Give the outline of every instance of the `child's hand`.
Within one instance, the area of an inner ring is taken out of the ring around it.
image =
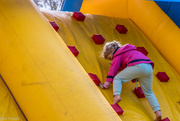
[[[111,82],[106,81],[103,86],[105,89],[108,89],[111,84]]]
[[[100,88],[104,89],[104,87],[102,83],[99,83]]]
[[[104,89],[108,89],[111,84],[111,82],[105,82],[104,84],[100,83],[99,84],[100,88]]]

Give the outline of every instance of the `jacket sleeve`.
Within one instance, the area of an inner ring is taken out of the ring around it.
[[[121,59],[118,57],[117,57],[113,59],[112,63],[107,76],[106,81],[113,82],[113,80],[117,73],[120,68],[121,63]]]

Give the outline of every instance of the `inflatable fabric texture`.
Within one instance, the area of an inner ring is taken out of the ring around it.
[[[179,120],[179,106],[180,106],[177,102],[180,98],[180,92],[179,88],[180,84],[179,79],[179,75],[163,57],[144,34],[134,23],[132,20],[125,18],[110,17],[99,15],[84,14],[86,17],[84,21],[76,21],[72,16],[73,13],[69,12],[61,12],[43,11],[43,13],[48,20],[49,21],[54,21],[58,24],[59,28],[58,33],[66,44],[68,46],[75,46],[79,53],[76,58],[80,63],[86,71],[86,73],[91,73],[96,74],[102,83],[104,83],[110,66],[110,61],[103,59],[100,55],[102,51],[104,44],[96,44],[92,39],[93,34],[101,34],[106,43],[115,40],[120,41],[121,44],[131,43],[137,47],[144,47],[148,52],[148,56],[155,64],[153,75],[153,90],[159,102],[162,112],[162,118],[169,117],[170,120]],[[124,83],[121,96],[122,100],[119,104],[122,108],[124,110],[124,114],[122,116],[118,116],[124,121],[129,121],[131,120],[136,121],[140,121],[142,120],[147,121],[151,121],[155,119],[155,115],[153,111],[147,101],[145,97],[141,99],[137,97],[133,91],[135,88],[135,84],[131,82]],[[112,84],[109,89],[105,90],[99,88],[109,103],[112,104],[113,100],[113,90]],[[169,82],[165,83],[160,82],[156,76],[159,71],[165,71],[170,78]],[[124,25],[129,31],[125,34],[119,34],[115,28],[117,24]]]
[[[15,108],[7,112],[10,114],[3,114],[3,116],[12,116],[19,117],[23,120],[34,121],[112,121],[138,121],[140,120],[151,121],[155,119],[155,115],[146,100],[137,98],[133,91],[135,85],[130,82],[123,85],[122,100],[119,104],[125,112],[122,116],[118,116],[111,106],[113,99],[112,86],[107,90],[103,90],[96,86],[87,73],[93,73],[97,75],[100,80],[104,83],[108,70],[110,66],[110,62],[100,57],[100,55],[103,45],[96,45],[91,38],[93,34],[100,34],[105,38],[106,42],[111,41],[115,39],[119,41],[123,44],[130,43],[136,46],[144,46],[149,53],[148,56],[155,64],[153,80],[153,90],[160,104],[163,118],[167,117],[171,120],[176,120],[180,119],[179,114],[179,104],[176,102],[180,100],[179,79],[179,74],[171,66],[178,70],[180,66],[174,67],[179,64],[177,55],[175,60],[172,51],[179,55],[177,50],[178,44],[178,31],[172,21],[163,14],[154,2],[146,2],[142,0],[122,1],[115,0],[111,1],[108,0],[100,1],[87,0],[82,3],[88,2],[88,5],[96,5],[97,11],[92,9],[93,14],[100,10],[101,13],[106,12],[110,14],[115,10],[111,17],[97,15],[86,14],[87,17],[84,22],[77,22],[71,17],[73,13],[63,12],[40,12],[38,8],[29,0],[1,0],[0,5],[0,34],[1,38],[0,45],[0,73],[26,118],[23,118],[15,103],[12,104]],[[171,79],[166,83],[160,83],[155,74],[160,71],[165,71]],[[114,28],[117,23],[124,24],[128,30],[127,34],[120,35]],[[68,48],[68,44],[76,47],[80,54],[76,58]],[[48,21],[55,21],[60,29],[56,32]],[[151,19],[151,24],[147,23],[143,17],[147,17],[147,21]],[[4,105],[1,109],[6,110],[10,109]],[[121,17],[115,16],[122,11]],[[166,49],[167,45],[174,48],[170,49]],[[168,42],[170,37],[174,42]],[[167,34],[169,30],[173,33]],[[150,11],[153,7],[154,12]],[[0,88],[4,89],[3,84]],[[102,9],[98,8],[99,5]]]
[[[98,88],[94,84],[84,69],[71,53],[59,35],[54,30],[44,16],[32,2],[28,0],[1,0],[0,5],[0,34],[1,38],[0,45],[0,72],[7,85],[11,91],[15,99],[28,121],[93,121],[97,121],[101,120],[106,121],[112,120],[117,121],[121,121],[121,120],[104,97]]]
[[[0,105],[1,103],[0,110],[0,120],[11,121],[11,120],[18,121],[26,121],[26,120],[23,115],[21,111],[16,103],[13,98],[10,92],[6,86],[3,80],[2,79],[1,75],[0,77],[0,90],[1,88],[0,95]]]

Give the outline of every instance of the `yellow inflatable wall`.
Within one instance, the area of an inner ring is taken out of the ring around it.
[[[155,119],[155,115],[147,102],[146,98],[141,99],[137,98],[133,91],[135,86],[131,81],[123,85],[122,100],[119,104],[123,109],[125,113],[119,117],[110,105],[113,101],[112,90],[112,86],[107,90],[103,90],[96,86],[87,73],[95,73],[102,82],[104,82],[110,65],[108,61],[101,58],[100,55],[103,45],[96,45],[91,38],[94,34],[101,34],[106,40],[105,42],[111,41],[115,39],[120,41],[122,44],[129,43],[139,46],[145,47],[149,52],[148,56],[155,64],[153,80],[153,90],[160,104],[162,112],[162,118],[168,117],[172,121],[178,121],[180,118],[179,114],[180,110],[180,105],[176,102],[180,100],[180,84],[178,70],[179,66],[175,67],[176,59],[173,60],[173,50],[177,50],[176,36],[178,39],[177,29],[170,19],[162,12],[154,2],[142,0],[84,0],[82,5],[81,12],[88,13],[84,22],[76,21],[73,17],[71,12],[59,12],[45,11],[41,12],[30,0],[2,0],[0,4],[0,33],[1,37],[0,46],[0,73],[6,83],[19,106],[24,114],[24,118],[21,113],[16,114],[16,110],[11,111],[21,120],[38,121],[113,121],[131,121],[151,121]],[[170,78],[169,82],[165,83],[160,82],[155,75],[160,71],[165,71]],[[128,28],[128,33],[123,35],[118,33],[114,28],[118,24],[123,24]],[[80,54],[76,57],[67,49],[67,45],[76,47]],[[49,23],[49,21],[55,21],[60,29],[56,32]],[[167,48],[164,44],[174,48],[167,52]],[[168,30],[177,31],[167,35]],[[2,110],[8,110],[8,107],[3,107]],[[170,41],[167,41],[169,38],[174,38]],[[17,106],[14,102],[13,106]],[[151,19],[151,24],[148,23]]]
[[[135,23],[150,40],[158,50],[166,59],[173,67],[180,75],[180,66],[176,66],[180,64],[180,53],[179,49],[180,43],[180,30],[175,24],[158,6],[154,1],[142,0],[97,0],[84,0],[81,8],[81,12],[86,13],[92,14],[103,15],[112,17],[129,18]]]
[[[1,24],[0,33],[1,38],[0,45],[0,73],[14,96],[28,121],[93,121],[97,121],[101,120],[110,121],[108,120],[121,121],[100,91],[94,84],[84,69],[68,49],[60,37],[54,30],[46,19],[34,4],[28,0],[2,0],[0,3],[0,26]]]

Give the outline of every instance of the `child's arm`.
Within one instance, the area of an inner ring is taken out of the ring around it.
[[[111,84],[113,81],[114,76],[115,76],[120,68],[120,63],[121,63],[120,59],[117,58],[113,60],[110,68],[105,82],[104,84],[100,83],[99,86],[103,89],[108,89]]]
[[[114,58],[112,62],[111,66],[107,75],[106,82],[111,82],[112,83],[114,78],[121,67],[121,61],[120,56],[115,58]]]

